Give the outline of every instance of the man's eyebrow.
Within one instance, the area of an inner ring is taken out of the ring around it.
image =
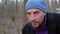
[[[39,13],[39,11],[35,11],[37,12],[33,12],[35,13]]]
[[[35,12],[39,12],[41,11],[37,11]]]

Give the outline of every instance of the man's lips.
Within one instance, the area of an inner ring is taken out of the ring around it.
[[[31,23],[38,23],[38,21],[31,21]]]

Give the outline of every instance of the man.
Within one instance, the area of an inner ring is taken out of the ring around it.
[[[47,13],[46,4],[45,6],[45,1],[43,0],[28,0],[26,4],[26,7],[27,15],[29,23],[26,24],[22,30],[22,34],[60,34],[60,15],[59,14],[55,14]]]

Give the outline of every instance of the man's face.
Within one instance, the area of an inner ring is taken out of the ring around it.
[[[32,25],[34,27],[39,27],[37,26],[41,25],[45,15],[47,14],[42,11],[37,9],[30,9],[28,10],[27,11],[27,16],[29,21]]]

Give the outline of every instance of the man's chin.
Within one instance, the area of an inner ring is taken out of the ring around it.
[[[36,28],[40,25],[38,24],[32,24],[33,27]]]

